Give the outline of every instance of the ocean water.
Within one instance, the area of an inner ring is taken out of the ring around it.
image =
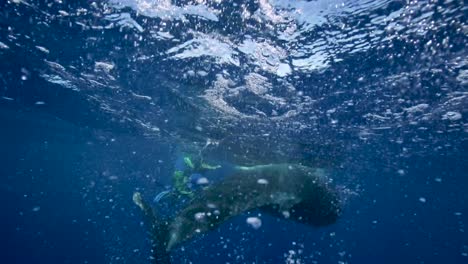
[[[266,0],[244,1],[210,0],[150,0],[66,1],[0,0],[0,203],[0,263],[153,263],[149,236],[140,211],[132,202],[132,194],[137,190],[150,202],[160,192],[170,187],[172,174],[183,153],[190,153],[224,166],[293,163],[322,169],[341,199],[342,213],[336,223],[323,227],[312,227],[273,217],[256,210],[234,217],[213,231],[182,244],[171,252],[172,263],[284,263],[293,264],[324,263],[468,263],[468,141],[468,94],[467,7],[465,1],[319,0]],[[151,202],[153,206],[168,214],[184,205]],[[229,170],[219,170],[206,176],[221,182]],[[261,227],[254,228],[246,222],[249,217],[261,218]]]

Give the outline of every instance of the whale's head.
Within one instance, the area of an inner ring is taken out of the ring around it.
[[[315,226],[323,226],[332,224],[336,222],[341,213],[342,205],[337,191],[326,184],[318,184],[316,181],[311,184],[305,184],[299,193],[300,201],[292,206],[289,212],[289,219],[305,224]]]

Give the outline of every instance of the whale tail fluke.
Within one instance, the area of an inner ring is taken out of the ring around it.
[[[169,251],[166,250],[168,241],[168,222],[164,220],[157,216],[153,209],[143,200],[139,192],[135,192],[133,195],[133,201],[142,211],[144,215],[144,223],[149,229],[151,235],[152,243],[152,253],[153,255],[152,260],[154,264],[171,264]]]

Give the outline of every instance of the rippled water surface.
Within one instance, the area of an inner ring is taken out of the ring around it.
[[[217,230],[172,252],[173,263],[468,263],[468,242],[466,235],[468,208],[467,152],[468,112],[467,6],[464,1],[265,0],[247,1],[208,0],[185,1],[165,0],[52,1],[10,0],[0,2],[0,118],[1,198],[5,204],[1,257],[8,263],[151,263],[149,242],[137,210],[131,201],[131,194],[136,188],[151,198],[169,183],[175,160],[181,152],[200,153],[205,159],[232,164],[250,165],[287,162],[323,168],[343,195],[344,212],[339,221],[332,226],[316,229],[263,216],[260,228],[250,229],[243,214]]]

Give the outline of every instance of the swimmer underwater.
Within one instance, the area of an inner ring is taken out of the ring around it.
[[[134,203],[142,210],[145,224],[149,227],[152,241],[154,264],[171,264],[170,252],[173,248],[197,235],[202,234],[215,229],[231,218],[251,210],[257,209],[273,216],[287,219],[311,226],[323,226],[333,224],[341,214],[341,206],[337,192],[329,186],[328,181],[322,174],[320,170],[296,164],[271,164],[248,167],[236,166],[233,173],[222,180],[194,193],[188,204],[171,219],[164,219],[155,212],[142,198],[140,193],[136,192],[133,196]]]

